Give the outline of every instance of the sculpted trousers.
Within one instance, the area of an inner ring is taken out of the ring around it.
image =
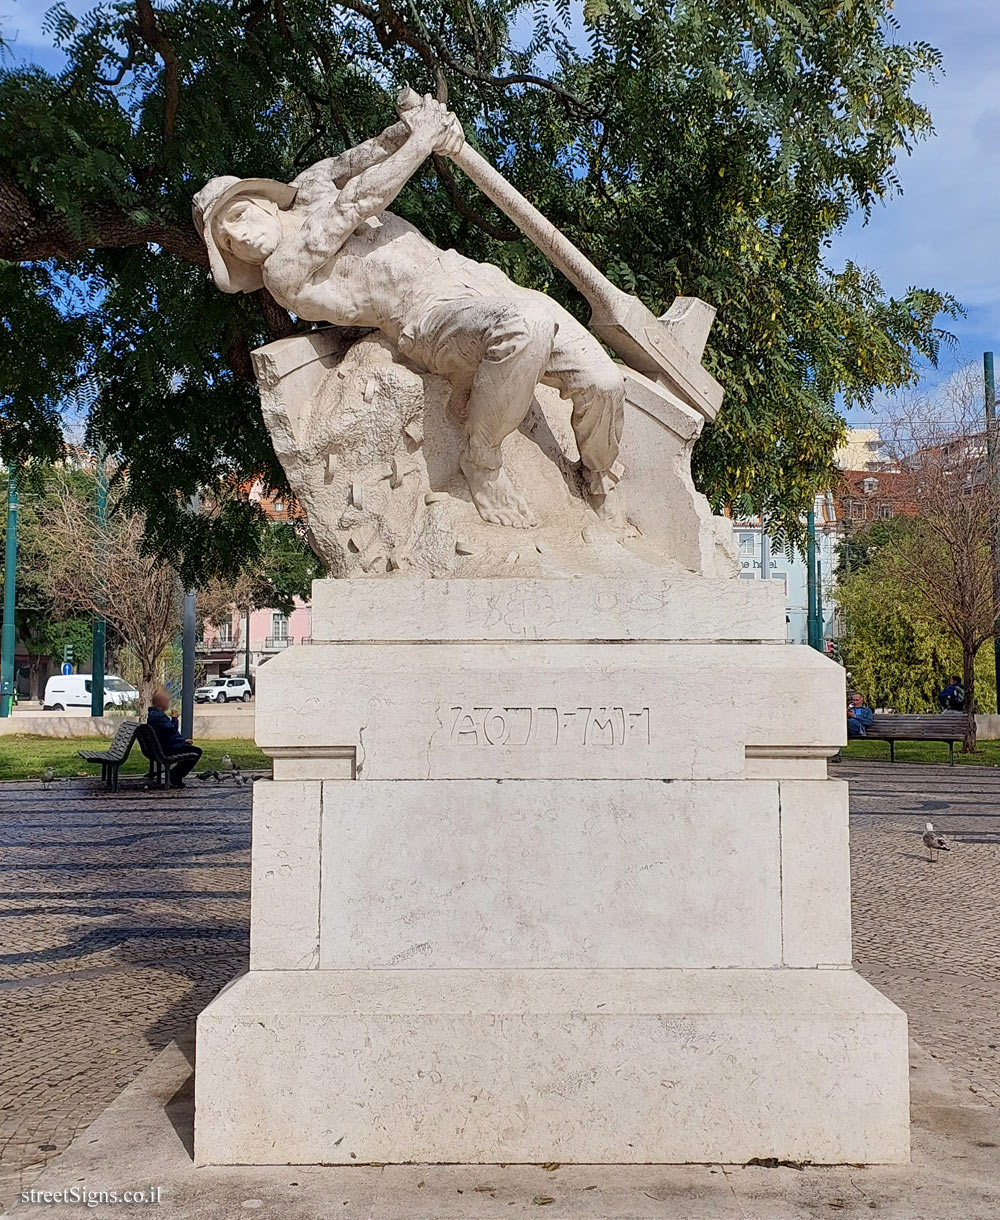
[[[589,332],[557,304],[541,294],[507,285],[508,291],[502,296],[465,287],[462,296],[429,305],[401,335],[400,350],[430,371],[439,373],[469,392],[467,424],[468,456],[475,464],[494,471],[501,465],[501,442],[524,421],[538,382],[555,386],[573,404],[572,425],[584,467],[598,475],[609,474],[616,463],[622,427],[624,387],[620,371]]]

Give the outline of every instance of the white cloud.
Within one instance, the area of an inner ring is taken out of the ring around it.
[[[1000,42],[1000,7],[992,0],[911,0],[900,13],[902,40],[924,40],[940,48],[944,56],[946,73],[937,85],[920,87],[919,96],[931,109],[937,135],[915,147],[914,154],[899,163],[904,193],[876,211],[866,227],[857,222],[838,239],[833,252],[838,259],[852,258],[878,272],[889,291],[900,292],[912,284],[950,290],[967,306],[1000,311],[1000,285],[997,278],[998,204],[1000,197],[1000,163],[995,155],[1000,137],[1000,62],[995,51]]]

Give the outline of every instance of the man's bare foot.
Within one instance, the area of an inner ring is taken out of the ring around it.
[[[464,454],[460,461],[461,468],[467,480],[474,503],[481,517],[488,522],[515,528],[533,528],[537,522],[527,502],[514,487],[502,467],[491,469],[476,464]]]

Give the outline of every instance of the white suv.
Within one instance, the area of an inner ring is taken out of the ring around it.
[[[196,688],[194,695],[195,701],[199,703],[205,702],[224,703],[231,701],[249,702],[253,696],[249,681],[245,678],[217,678],[212,680],[206,685]]]

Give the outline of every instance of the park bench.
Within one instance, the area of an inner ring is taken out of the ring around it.
[[[876,713],[872,725],[866,729],[866,739],[888,741],[890,748],[890,761],[895,762],[895,741],[933,741],[948,742],[950,754],[950,762],[954,764],[954,743],[964,740],[970,716],[963,712],[943,712],[938,714],[899,715],[888,713]]]
[[[170,770],[180,762],[188,758],[197,758],[199,754],[196,750],[172,752],[168,755],[163,750],[158,736],[148,724],[139,724],[136,735],[141,751],[150,762],[150,777],[157,786],[168,787]]]
[[[138,721],[125,720],[117,729],[107,751],[79,750],[78,754],[84,760],[90,762],[100,762],[102,769],[102,782],[113,791],[118,791],[118,776],[120,767],[127,760],[140,725]]]

